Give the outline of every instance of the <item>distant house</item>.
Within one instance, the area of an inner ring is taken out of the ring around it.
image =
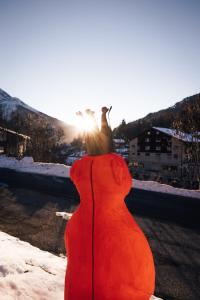
[[[188,144],[194,142],[192,134],[182,132],[176,133],[178,132],[174,129],[159,127],[151,127],[150,129],[146,130],[130,141],[129,150],[129,163],[134,167],[134,171],[137,175],[146,174],[151,178],[155,178],[155,175],[161,175],[169,180],[176,176],[180,176],[183,166],[188,163],[190,158],[187,149]],[[196,141],[200,142],[200,139],[196,140]]]
[[[1,154],[5,154],[8,156],[14,156],[18,158],[18,159],[22,158],[26,150],[27,144],[27,143],[30,139],[30,137],[23,134],[18,133],[14,131],[0,126],[0,156]]]
[[[124,139],[120,139],[114,138],[113,140],[115,151],[116,153],[120,155],[128,162],[129,156],[129,146]]]

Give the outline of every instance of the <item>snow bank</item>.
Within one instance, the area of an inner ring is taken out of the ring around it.
[[[0,167],[10,168],[22,172],[30,172],[50,175],[64,177],[69,177],[69,171],[71,167],[63,164],[55,163],[50,163],[34,162],[31,157],[25,157],[20,160],[18,160],[12,157],[8,157],[5,155],[0,155]],[[200,190],[191,190],[179,188],[176,188],[166,184],[162,184],[155,181],[145,181],[134,179],[133,178],[132,187],[140,189],[158,192],[166,193],[183,196],[195,198],[200,198]]]
[[[200,190],[192,190],[180,188],[176,188],[172,186],[166,184],[162,184],[158,182],[154,181],[145,181],[134,179],[133,180],[132,185],[133,189],[134,187],[140,189],[151,191],[166,193],[188,197],[196,198],[200,198]]]
[[[26,172],[44,174],[58,176],[65,177],[69,177],[69,173],[70,167],[63,164],[56,163],[52,163],[34,162],[32,157],[24,157],[23,159],[19,160],[13,157],[9,157],[5,155],[0,155],[0,167],[8,168],[16,170],[22,172]]]
[[[18,238],[12,236],[0,231],[0,299],[5,300],[60,300],[64,299],[64,285],[65,273],[67,265],[67,257],[58,257],[46,251],[43,251],[27,242],[22,241]],[[149,300],[162,300],[162,299],[152,296]]]
[[[67,261],[66,257],[58,257],[46,251],[43,251],[27,242],[24,242],[15,237],[9,235],[3,232],[0,232],[0,299],[5,300],[11,300],[15,299],[20,300],[60,300],[64,298],[64,286],[65,270],[67,265]]]

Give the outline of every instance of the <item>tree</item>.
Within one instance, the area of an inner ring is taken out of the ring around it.
[[[190,141],[185,142],[185,150],[187,157],[187,161],[183,162],[184,171],[183,174],[189,183],[190,187],[193,187],[195,182],[197,184],[197,188],[200,189],[200,130],[200,100],[198,96],[193,102],[186,102],[184,109],[177,115],[173,123],[173,127],[180,136],[182,135],[186,138],[185,133],[190,134]]]
[[[120,125],[115,129],[114,136],[116,138],[121,138],[125,140],[126,141],[127,141],[127,137],[125,132],[126,130],[126,123],[125,119],[122,119],[122,121]]]

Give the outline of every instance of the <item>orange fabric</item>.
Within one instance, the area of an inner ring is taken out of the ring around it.
[[[130,190],[132,182],[132,179],[125,161],[118,155],[114,153],[109,153],[96,156],[86,156],[75,162],[72,166],[70,172],[70,177],[76,186],[80,196],[80,204],[66,225],[65,234],[65,244],[68,263],[65,276],[65,283],[64,300],[149,300],[150,296],[154,293],[155,285],[155,274],[154,263],[152,253],[147,240],[142,231],[125,205],[124,199]]]

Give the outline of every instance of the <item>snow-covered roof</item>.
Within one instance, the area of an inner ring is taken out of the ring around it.
[[[0,130],[2,130],[13,134],[18,135],[26,139],[32,139],[28,136],[23,134],[18,133],[15,131],[11,130],[7,128],[1,127],[0,125]]]
[[[161,127],[157,127],[153,126],[152,128],[153,128],[171,136],[186,142],[200,142],[200,139],[196,137],[191,133],[186,133],[181,131],[177,132],[176,129],[166,128]]]
[[[118,144],[122,143],[121,144],[125,143],[125,140],[123,139],[113,139],[114,143],[120,143]]]

